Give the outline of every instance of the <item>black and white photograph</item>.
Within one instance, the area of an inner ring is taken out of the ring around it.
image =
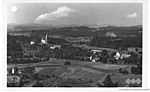
[[[34,2],[27,3],[21,2],[11,2],[7,3],[6,18],[7,18],[6,29],[6,47],[6,77],[6,87],[9,88],[23,88],[21,87],[30,88],[75,88],[120,88],[142,88],[145,77],[143,77],[143,63],[148,62],[144,59],[143,53],[146,53],[143,51],[144,43],[143,45],[144,30],[144,24],[143,7],[143,3],[134,2],[130,3],[125,2],[119,3],[104,2],[98,3],[82,2],[70,3],[64,2],[58,3],[50,2],[46,3],[42,2],[38,3]]]

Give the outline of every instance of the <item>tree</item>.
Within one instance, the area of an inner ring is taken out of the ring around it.
[[[122,68],[119,68],[119,73],[123,72],[122,71]]]
[[[113,85],[113,87],[118,87],[119,83],[118,85],[118,82],[115,82]]]
[[[138,52],[138,48],[135,48],[135,51]]]
[[[8,35],[7,38],[7,56],[18,57],[23,57],[23,48],[22,50],[21,46],[19,42],[18,43],[14,36],[12,36]]]
[[[133,66],[132,65],[131,72],[133,74],[137,73],[136,72],[136,68]]]
[[[44,87],[44,85],[39,81],[38,81],[31,87]]]
[[[104,49],[103,51],[102,49],[102,56],[106,56],[108,51]]]
[[[131,71],[133,74],[142,74],[142,65],[137,65],[137,67],[132,66]]]
[[[138,74],[142,74],[142,65],[138,65],[137,68],[137,72]]]
[[[123,71],[121,72],[125,75],[128,74],[128,71],[126,69]]]
[[[116,55],[116,52],[112,52],[111,55],[111,57],[115,57],[113,56]]]
[[[34,73],[33,76],[34,81],[35,80],[39,80],[40,78],[39,74],[38,73]]]
[[[103,82],[105,87],[113,87],[113,83],[111,79],[111,76],[109,75],[107,75],[105,81]]]
[[[101,59],[104,64],[107,63],[108,55],[107,53],[109,52],[106,50],[102,50],[102,54],[101,52],[102,56],[101,54]]]
[[[63,64],[66,65],[71,65],[71,62],[69,61],[67,61]]]
[[[105,65],[107,62],[107,57],[102,57],[102,61]]]

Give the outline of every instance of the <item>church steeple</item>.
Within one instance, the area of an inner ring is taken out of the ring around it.
[[[47,44],[47,33],[45,37],[42,37],[41,42],[41,43],[46,44]]]

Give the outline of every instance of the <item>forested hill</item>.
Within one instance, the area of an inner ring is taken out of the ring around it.
[[[103,36],[108,32],[112,32],[118,36],[118,37],[127,36],[125,35],[130,36],[128,35],[142,36],[142,26],[138,26],[124,27],[119,27],[111,26],[105,27],[95,28],[91,28],[83,26],[79,26],[81,27],[66,27],[58,28],[54,28],[47,30],[32,30],[31,35],[39,35],[47,33],[52,35],[57,34],[57,35],[72,36],[76,37],[81,36]]]

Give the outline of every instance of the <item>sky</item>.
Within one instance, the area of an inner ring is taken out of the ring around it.
[[[49,24],[57,25],[61,25],[80,24],[92,24],[103,25],[107,24],[119,26],[126,26],[141,25],[142,23],[142,4],[140,3],[15,3],[13,4],[8,4],[7,9],[7,21],[8,23],[23,24],[33,23],[51,25]]]

